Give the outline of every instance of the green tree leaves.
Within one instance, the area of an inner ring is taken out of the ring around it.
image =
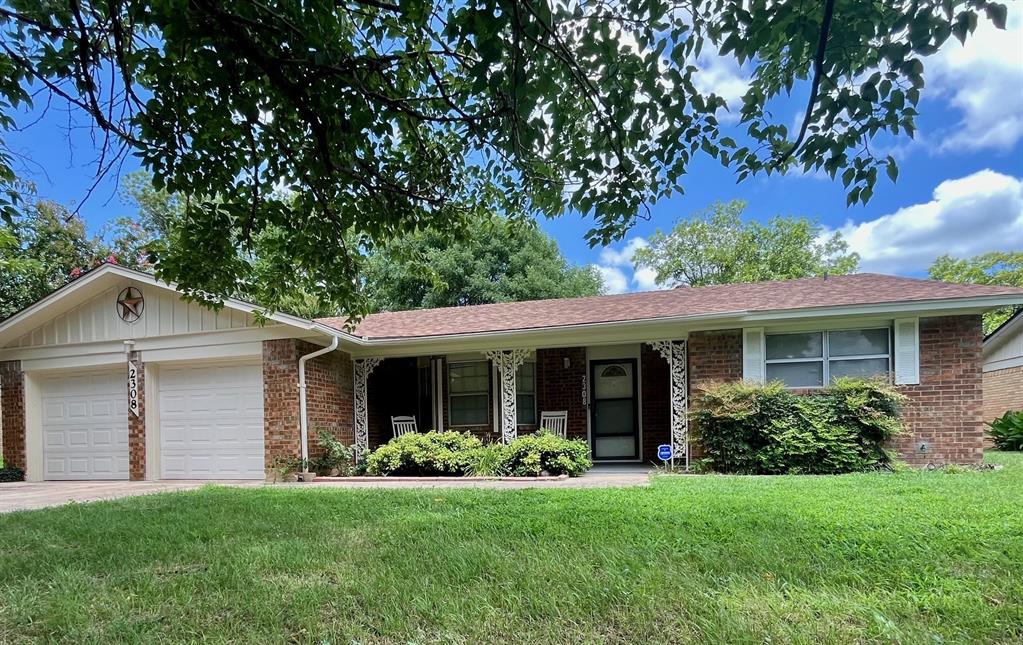
[[[513,224],[499,217],[487,222],[481,222],[471,238],[454,241],[432,231],[404,238],[370,254],[365,273],[365,290],[375,310],[396,310],[596,295],[602,290],[601,280],[592,268],[572,266],[562,256],[555,241],[530,223]]]
[[[981,0],[901,0],[894,2],[771,0],[699,0],[681,6],[663,0],[577,1],[557,0],[265,0],[199,0],[38,2],[6,0],[0,15],[0,127],[14,127],[13,115],[39,88],[63,98],[91,117],[105,146],[104,165],[127,151],[141,158],[161,191],[190,196],[170,245],[157,249],[157,272],[194,293],[218,296],[251,283],[259,270],[253,245],[268,234],[293,267],[293,286],[356,315],[366,310],[356,261],[361,249],[432,229],[454,234],[495,212],[514,218],[580,212],[593,219],[588,242],[603,245],[621,237],[650,203],[683,190],[690,163],[707,157],[734,169],[739,179],[798,168],[843,177],[851,204],[870,200],[880,165],[894,178],[894,161],[875,156],[868,143],[880,133],[912,135],[924,81],[924,60],[954,35],[963,41],[983,14],[997,25],[1005,22],[1004,6]],[[725,136],[716,116],[725,101],[695,86],[695,58],[715,47],[749,63],[755,72],[738,111],[739,126]],[[773,99],[806,92],[806,114],[796,133],[789,133],[790,116],[770,112]],[[280,307],[287,289],[268,292],[268,307]],[[13,179],[7,158],[0,154],[0,182]]]
[[[848,252],[848,246],[838,232],[822,240],[822,226],[806,218],[774,217],[766,225],[755,221],[743,221],[740,216],[747,206],[743,201],[736,201],[716,204],[705,212],[679,221],[669,233],[658,231],[650,238],[648,247],[637,250],[633,260],[636,266],[650,266],[657,272],[657,284],[675,286],[682,285],[695,286],[786,279],[856,272],[860,260],[857,254]]]
[[[938,257],[929,269],[929,275],[932,279],[959,283],[1023,287],[1023,251],[1007,251],[986,253],[970,258],[955,258],[947,254]],[[990,333],[1014,314],[1018,307],[1007,307],[985,313],[983,319],[984,333]]]

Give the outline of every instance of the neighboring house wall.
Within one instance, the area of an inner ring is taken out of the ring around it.
[[[19,361],[0,362],[0,413],[3,419],[2,452],[5,465],[26,469],[25,437],[25,386],[24,377]]]
[[[984,372],[983,377],[984,400],[983,417],[985,421],[990,421],[1001,416],[1010,410],[1014,411],[1023,410],[1023,365],[1015,367]]]
[[[983,459],[983,434],[982,414],[983,396],[981,353],[983,335],[980,315],[920,319],[920,384],[899,387],[912,400],[903,413],[903,420],[911,434],[896,440],[895,445],[903,459],[918,465],[949,462],[978,465]],[[926,452],[919,451],[922,443],[927,443]]]
[[[268,472],[275,467],[279,458],[298,457],[301,453],[299,422],[298,360],[301,356],[321,348],[317,345],[293,339],[268,340],[263,343],[264,435],[265,466]],[[351,357],[344,352],[334,352],[307,362],[306,368],[309,457],[314,458],[320,453],[316,435],[320,428],[326,429],[346,443],[354,443],[353,416],[353,377]]]

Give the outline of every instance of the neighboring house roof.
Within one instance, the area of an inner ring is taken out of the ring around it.
[[[830,308],[911,303],[936,303],[981,299],[977,306],[989,306],[1001,296],[1023,303],[1023,288],[958,284],[866,273],[860,274],[768,282],[736,284],[614,295],[390,312],[369,315],[355,329],[355,335],[368,339],[398,339],[542,329],[618,322],[681,319],[770,312],[785,312]],[[344,329],[346,318],[322,318],[317,321],[335,329]]]
[[[982,352],[984,363],[984,371],[990,371],[1023,365],[1023,308],[985,337]]]

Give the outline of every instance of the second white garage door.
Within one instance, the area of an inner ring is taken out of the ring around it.
[[[162,477],[174,479],[262,479],[264,475],[264,440],[262,371],[259,363],[188,367],[161,366],[159,373],[159,405]]]

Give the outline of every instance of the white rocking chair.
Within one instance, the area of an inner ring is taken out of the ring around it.
[[[409,433],[416,433],[418,432],[416,420],[414,416],[392,416],[391,420],[393,436],[396,438]]]
[[[563,438],[567,438],[567,411],[555,411],[551,412],[541,412],[540,424],[539,425],[540,429],[547,430],[556,435]]]

